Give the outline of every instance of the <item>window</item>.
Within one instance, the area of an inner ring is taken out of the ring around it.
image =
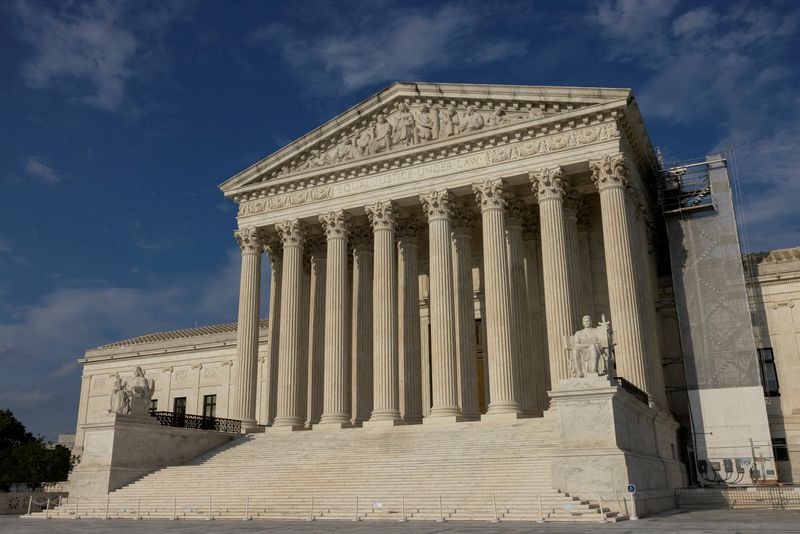
[[[150,404],[150,406],[149,410],[152,411],[157,411],[158,409],[158,400],[156,399],[151,399]]]
[[[216,411],[216,395],[204,395],[203,402],[203,417],[215,417]]]
[[[772,438],[774,458],[775,461],[789,461],[788,449],[786,442],[786,438]]]
[[[772,348],[762,348],[758,350],[760,373],[765,397],[773,397],[780,396],[778,380],[773,351]]]
[[[174,413],[179,414],[185,415],[186,411],[186,397],[176,397],[174,400],[174,407],[173,409]]]

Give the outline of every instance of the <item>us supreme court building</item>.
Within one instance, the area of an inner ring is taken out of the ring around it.
[[[122,518],[121,504],[138,500],[148,516],[187,515],[329,518],[612,520],[675,507],[675,489],[689,485],[768,485],[793,478],[793,406],[778,414],[764,397],[779,355],[765,368],[765,348],[771,348],[767,322],[754,332],[751,318],[765,315],[760,280],[772,273],[766,264],[746,270],[742,263],[725,156],[713,156],[675,166],[664,165],[652,144],[630,89],[450,84],[396,83],[225,181],[219,188],[238,208],[234,237],[241,250],[238,323],[149,334],[86,351],[75,448],[83,459],[71,477],[70,497],[81,497],[87,515],[103,513],[97,499]],[[109,399],[139,366],[153,385],[148,417],[109,410]],[[172,512],[149,498],[174,505]],[[268,316],[258,313],[267,298]]]

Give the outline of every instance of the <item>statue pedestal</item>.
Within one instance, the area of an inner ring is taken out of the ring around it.
[[[162,467],[181,464],[203,453],[226,443],[237,437],[237,434],[163,426],[153,417],[136,415],[122,415],[112,413],[101,421],[84,425],[84,436],[82,453],[79,464],[74,468],[69,478],[70,497],[102,496]]]
[[[568,493],[595,500],[599,495],[606,499],[617,499],[619,512],[627,514],[631,511],[623,503],[622,498],[630,500],[627,490],[628,484],[636,484],[637,511],[639,515],[650,514],[675,507],[673,488],[685,485],[685,470],[678,459],[677,422],[665,411],[651,407],[624,390],[606,376],[594,376],[562,380],[556,389],[550,392],[551,404],[544,417],[557,417],[561,432],[561,446],[552,463],[553,486]]]

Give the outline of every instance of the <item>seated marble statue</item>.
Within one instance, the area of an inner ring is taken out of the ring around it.
[[[579,330],[573,335],[566,338],[566,349],[568,353],[571,376],[576,377],[583,377],[593,375],[601,375],[608,374],[611,342],[609,325],[604,316],[599,326],[594,327],[591,317],[587,315],[582,318],[583,329]]]
[[[112,391],[110,397],[110,408],[109,412],[124,415],[137,415],[144,416],[148,415],[149,406],[155,389],[155,384],[153,379],[146,378],[141,367],[134,367],[133,378],[128,382],[123,382],[120,377],[116,375],[112,387]]]

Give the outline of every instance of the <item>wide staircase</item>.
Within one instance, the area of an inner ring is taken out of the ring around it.
[[[247,435],[181,466],[165,467],[101,498],[70,498],[54,509],[33,515],[41,517],[200,519],[427,520],[614,521],[620,518],[592,503],[560,492],[551,485],[551,455],[559,443],[555,417],[549,417],[511,421],[489,421],[364,428],[329,431],[318,430],[291,432],[278,429]]]

